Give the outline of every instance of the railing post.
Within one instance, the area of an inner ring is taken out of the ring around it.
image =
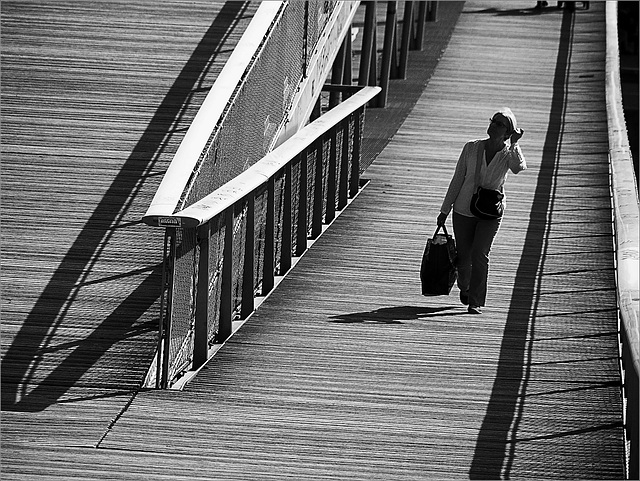
[[[325,222],[328,224],[334,220],[336,208],[336,186],[337,178],[336,180],[337,148],[337,133],[336,128],[332,128],[330,135],[330,149],[329,158],[328,179],[327,184],[326,207]]]
[[[343,72],[343,78],[341,83],[344,85],[352,85],[353,79],[352,65],[351,61],[352,57],[352,31],[351,27],[349,27],[345,41],[345,60]],[[344,101],[352,95],[348,91],[342,92],[342,100]]]
[[[406,75],[408,56],[408,51],[410,47],[411,35],[413,20],[413,1],[405,1],[404,14],[403,19],[402,34],[399,61],[398,78],[405,79]]]
[[[427,1],[427,21],[437,21],[437,17],[438,3],[437,1]]]
[[[342,131],[342,145],[340,161],[340,177],[338,191],[338,209],[341,210],[346,206],[348,201],[349,187],[348,183],[350,163],[349,158],[350,153],[349,144],[350,130],[349,126],[350,122],[350,116],[342,121],[341,125]]]
[[[374,27],[372,34],[373,38],[373,47],[372,58],[370,64],[370,68],[369,72],[367,86],[376,86],[378,77],[377,72],[377,43],[377,27]],[[370,102],[371,106],[375,106],[376,101]]]
[[[312,216],[311,238],[316,239],[322,233],[323,215],[323,143],[323,137],[316,140],[317,145],[316,150],[316,159],[314,173],[313,209]]]
[[[319,118],[322,114],[322,98],[320,97],[319,96],[314,106],[310,115],[310,121],[313,121]]]
[[[375,47],[376,11],[376,1],[371,1],[369,2],[365,2],[365,19],[364,32],[359,70],[358,84],[362,86],[369,85],[369,79],[371,70],[371,66],[375,61]]]
[[[412,49],[422,51],[424,47],[425,25],[427,18],[427,1],[420,1],[418,9],[417,30],[411,46]]]
[[[308,151],[306,149],[300,154],[299,169],[300,171],[299,182],[298,215],[298,222],[296,228],[296,256],[301,256],[305,251],[307,247],[307,238],[308,216],[307,212],[308,204],[307,198],[308,190],[307,169],[308,157]]]
[[[199,253],[195,316],[193,368],[197,369],[203,365],[207,361],[208,355],[208,324],[209,314],[208,310],[209,302],[209,260],[210,238],[210,221],[197,228],[197,236],[199,247]]]
[[[363,107],[354,112],[354,130],[353,147],[351,159],[351,179],[349,193],[349,195],[352,199],[357,194],[359,189],[360,163],[361,127],[361,119],[364,108]]]
[[[331,84],[341,84],[343,80],[344,76],[345,63],[347,60],[345,56],[347,37],[345,37],[337,54],[332,70]],[[341,95],[339,91],[332,91],[329,95],[329,110],[339,104]]]
[[[385,27],[381,68],[380,77],[380,85],[382,90],[377,99],[377,106],[382,108],[386,106],[391,69],[391,65],[393,54],[393,47],[395,38],[397,1],[388,1],[387,6],[387,13]]]
[[[275,269],[274,265],[275,245],[275,186],[274,178],[271,176],[267,182],[267,206],[265,232],[264,255],[262,278],[262,295],[265,296],[274,288],[274,273]]]
[[[283,210],[282,233],[279,274],[284,275],[291,267],[292,245],[292,174],[291,163],[287,163],[284,174],[284,187]]]
[[[248,196],[247,200],[246,227],[245,225],[244,260],[242,290],[241,318],[246,319],[254,310],[254,276],[255,254],[255,197],[252,191]]]
[[[165,238],[163,262],[161,306],[161,312],[159,326],[158,353],[156,371],[156,388],[166,389],[168,385],[169,354],[169,350],[171,335],[171,311],[172,301],[173,271],[174,265],[172,261],[168,266],[169,259],[175,259],[175,242],[176,228],[167,228],[165,231]]]
[[[233,253],[234,221],[234,205],[232,205],[225,210],[225,237],[223,255],[223,263],[221,281],[221,290],[220,311],[218,333],[216,342],[222,343],[231,335],[232,329],[233,301]]]

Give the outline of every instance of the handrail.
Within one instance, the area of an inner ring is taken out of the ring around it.
[[[622,101],[617,23],[617,2],[606,2],[606,100],[609,140],[609,152],[616,255],[617,293],[620,312],[620,329],[622,348],[622,362],[625,396],[627,401],[625,409],[626,429],[629,444],[628,479],[638,479],[638,428],[639,405],[638,398],[639,390],[638,377],[640,370],[639,290],[639,213],[637,183],[635,177],[622,105]]]
[[[300,131],[241,174],[228,182],[215,191],[199,201],[163,221],[169,225],[183,227],[196,227],[207,222],[267,182],[274,175],[281,170],[306,148],[336,125],[358,109],[364,106],[381,91],[381,87],[364,87],[351,97],[313,122],[304,127]]]
[[[223,182],[239,174],[244,168],[258,160],[260,156],[299,130],[306,122],[320,94],[319,87],[327,76],[343,40],[348,33],[359,2],[319,2],[324,15],[313,15],[299,4],[281,0],[276,2],[262,2],[248,27],[215,82],[185,135],[142,221],[151,226],[161,226],[161,220],[192,203],[218,187]],[[255,85],[264,81],[269,66],[267,61],[283,41],[293,41],[286,33],[295,19],[298,30],[287,60],[279,71],[280,75],[271,85]],[[226,134],[238,135],[242,128],[248,128],[254,134],[264,129],[264,138],[245,144],[252,146],[249,151],[235,152],[242,164],[226,164],[224,169],[215,171],[216,155],[226,156],[237,145]],[[269,112],[261,111],[255,125],[243,125],[242,114],[248,108],[246,102],[253,98],[242,93],[252,89],[260,93],[262,105],[272,102]],[[300,17],[303,13],[313,23],[303,27]],[[302,55],[302,62],[291,62],[291,55]]]

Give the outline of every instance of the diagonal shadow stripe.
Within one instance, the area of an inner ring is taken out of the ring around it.
[[[193,92],[201,87],[200,82],[210,68],[225,40],[247,7],[246,2],[226,2],[194,51],[159,106],[142,136],[60,264],[21,327],[2,361],[2,410],[25,411],[39,411],[54,403],[85,374],[110,347],[127,337],[134,325],[160,295],[160,271],[157,267],[114,311],[55,368],[41,381],[35,381],[35,375],[42,361],[41,355],[53,341],[56,333],[64,324],[66,313],[78,294],[78,285],[83,283],[86,272],[90,271],[113,234],[112,228],[129,208],[141,186],[140,179],[146,174],[167,146],[172,134],[172,130],[189,105]],[[95,343],[96,336],[102,336],[102,342]]]
[[[508,479],[516,445],[510,442],[510,428],[519,415],[517,409],[521,387],[527,383],[528,375],[525,366],[527,355],[527,334],[533,326],[538,296],[536,290],[538,273],[545,257],[545,239],[547,232],[539,227],[546,225],[553,201],[554,180],[560,149],[566,105],[566,85],[570,63],[574,21],[574,15],[566,8],[563,13],[558,55],[554,77],[551,109],[539,173],[522,256],[516,274],[516,279],[505,327],[497,371],[486,413],[479,433],[469,474],[470,479]],[[539,259],[535,270],[531,265],[532,259]]]

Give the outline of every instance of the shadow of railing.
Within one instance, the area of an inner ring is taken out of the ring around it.
[[[508,479],[514,452],[514,445],[511,441],[510,430],[518,415],[518,403],[523,385],[528,381],[528,373],[525,362],[528,357],[527,336],[533,325],[539,293],[536,289],[539,269],[532,268],[531,262],[544,263],[546,253],[545,244],[546,231],[544,227],[548,222],[549,213],[553,203],[554,177],[558,165],[566,105],[566,85],[572,49],[574,18],[571,12],[565,10],[563,15],[559,48],[553,84],[552,104],[535,193],[522,255],[515,277],[515,283],[505,326],[496,375],[484,420],[479,433],[469,475],[473,479]]]
[[[126,338],[140,318],[160,297],[160,266],[146,266],[150,274],[87,337],[78,343],[70,354],[48,372],[42,365],[43,352],[50,350],[56,332],[64,327],[69,306],[77,296],[87,272],[95,265],[114,232],[113,225],[119,223],[130,207],[141,186],[140,179],[147,174],[169,142],[175,125],[188,107],[193,91],[200,88],[200,81],[218,54],[220,46],[245,8],[245,2],[227,2],[223,7],[173,84],[138,142],[59,265],[7,350],[2,362],[2,410],[31,412],[40,411],[55,403],[89,371],[111,346]],[[142,385],[146,365],[139,381]]]

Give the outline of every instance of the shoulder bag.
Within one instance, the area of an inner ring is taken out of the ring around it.
[[[480,180],[482,158],[485,148],[485,143],[478,147],[477,163],[476,166],[474,186],[474,193],[471,200],[470,207],[471,213],[478,218],[486,220],[492,220],[501,218],[504,211],[504,207],[502,201],[504,197],[503,193],[497,190],[483,188],[479,186]]]

